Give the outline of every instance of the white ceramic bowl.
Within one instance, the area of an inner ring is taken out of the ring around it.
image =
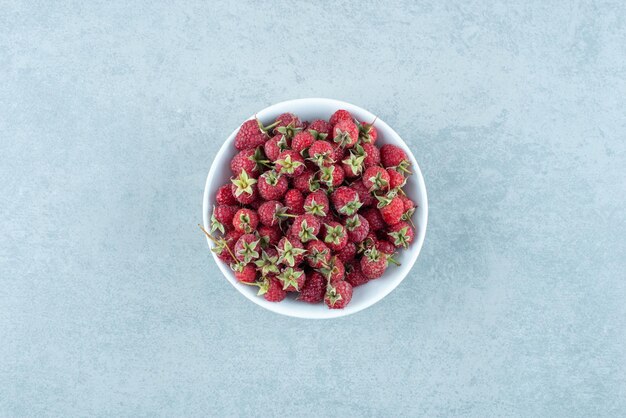
[[[416,262],[424,241],[428,214],[428,206],[426,189],[421,171],[410,149],[397,133],[378,117],[374,125],[378,132],[377,146],[389,143],[398,146],[405,150],[410,160],[413,174],[409,176],[404,190],[409,197],[419,205],[412,219],[417,227],[416,237],[408,249],[399,251],[397,258],[401,266],[390,265],[382,277],[354,289],[352,300],[345,309],[331,310],[324,304],[312,304],[296,301],[293,293],[280,303],[267,302],[262,296],[256,296],[257,288],[238,283],[229,267],[213,253],[214,259],[222,273],[233,286],[246,297],[255,303],[274,312],[290,316],[304,318],[333,318],[348,315],[364,309],[381,300],[400,284]],[[328,119],[337,109],[346,109],[359,120],[370,122],[375,119],[375,115],[357,106],[342,101],[320,98],[311,98],[286,101],[268,107],[257,113],[256,117],[265,124],[269,124],[281,113],[290,112],[296,114],[303,120]],[[208,231],[210,215],[217,189],[222,185],[229,182],[231,177],[230,162],[235,153],[234,140],[239,128],[237,128],[225,141],[216,156],[210,168],[206,182],[203,201],[203,225]],[[213,244],[207,239],[209,246]]]

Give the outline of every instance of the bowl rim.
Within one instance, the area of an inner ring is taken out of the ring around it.
[[[385,122],[369,111],[351,103],[339,100],[326,98],[302,98],[282,101],[268,106],[246,119],[247,120],[257,117],[263,120],[263,115],[271,113],[277,109],[292,105],[305,104],[331,106],[337,109],[354,109],[370,116],[372,120],[376,120],[376,125],[381,125],[402,144],[412,165],[414,178],[417,182],[417,189],[423,191],[424,198],[419,202],[420,208],[424,213],[424,222],[418,226],[424,231],[418,234],[416,241],[412,244],[413,249],[410,260],[410,267],[403,272],[401,277],[374,297],[369,301],[358,308],[333,310],[329,309],[317,311],[313,313],[309,312],[286,310],[278,303],[267,302],[262,298],[248,292],[243,291],[230,270],[226,270],[226,264],[219,260],[215,253],[211,251],[214,260],[222,274],[242,295],[259,306],[270,311],[287,316],[305,319],[328,319],[342,317],[356,313],[372,306],[384,298],[390,293],[403,281],[414,266],[421,252],[425,239],[428,221],[428,205],[427,190],[421,169],[410,148],[398,133]],[[227,138],[214,157],[206,179],[203,197],[202,213],[204,229],[209,229],[209,187],[217,171],[218,164],[214,163],[225,157],[233,143],[236,135],[240,128],[240,123]],[[211,241],[205,237],[207,244],[211,249]]]

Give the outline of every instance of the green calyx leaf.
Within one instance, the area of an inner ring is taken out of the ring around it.
[[[298,233],[299,239],[300,237],[301,242],[308,242],[308,241],[316,239],[316,237],[314,234],[314,229],[313,227],[309,227],[307,221],[303,220],[301,223],[300,227],[300,231]]]
[[[225,233],[225,228],[223,224],[216,219],[215,214],[215,209],[214,207],[213,213],[210,220],[210,232],[212,233],[218,230],[223,234]]]
[[[415,208],[410,208],[412,209],[408,209],[406,212],[405,211],[401,217],[402,220],[409,221],[411,220],[411,218],[415,211]]]
[[[400,231],[392,232],[388,233],[389,236],[393,238],[394,245],[399,246],[401,246],[407,249],[409,245],[409,241],[408,243],[410,237],[408,233],[408,227],[404,227],[399,230]]]
[[[298,279],[305,273],[299,270],[295,270],[291,267],[287,267],[282,271],[280,275],[277,276],[279,280],[283,283],[283,290],[285,290],[291,286],[294,287],[298,292],[299,290]]]
[[[394,167],[395,170],[403,174],[407,175],[411,175],[412,173],[409,168],[410,166],[410,162],[407,160],[403,160],[398,166]]]
[[[382,190],[386,188],[388,185],[388,181],[383,178],[382,177],[381,172],[377,172],[376,175],[369,178],[369,181],[373,183],[371,187],[370,188],[370,192],[378,190]]]
[[[302,128],[296,128],[293,122],[285,126],[284,126],[276,128],[276,131],[280,133],[287,138],[293,138],[298,132],[302,131]]]
[[[242,247],[237,254],[243,257],[243,262],[247,264],[259,257],[259,254],[257,250],[261,240],[257,240],[252,242],[243,242]]]
[[[282,173],[293,174],[297,168],[305,164],[299,161],[292,161],[291,155],[287,155],[284,159],[280,160],[277,160],[275,163],[276,165],[280,165],[280,173]]]
[[[353,173],[357,175],[361,173],[363,169],[363,163],[366,155],[358,156],[350,150],[350,155],[346,160],[345,158],[342,162],[349,166]]]
[[[272,273],[276,274],[279,272],[277,264],[278,262],[278,256],[270,256],[264,251],[262,251],[261,257],[254,262],[256,266],[263,276],[267,276],[267,275]]]
[[[280,177],[280,173],[279,175],[275,170],[270,170],[262,174],[262,176],[265,180],[267,184],[274,186],[276,186]]]
[[[359,199],[358,194],[353,200],[348,202],[343,206],[339,208],[339,212],[346,215],[350,216],[356,213],[358,210],[362,205],[362,204]]]
[[[295,259],[300,255],[306,253],[306,250],[294,247],[292,243],[287,239],[284,242],[284,243],[282,248],[278,247],[277,248],[279,256],[278,260],[279,264],[281,262],[291,267],[295,267]]]
[[[343,236],[344,238],[345,233],[344,229],[342,225],[338,225],[334,227],[332,227],[325,223],[326,229],[326,235],[324,241],[327,243],[339,244]]]
[[[261,121],[257,118],[256,120],[259,127],[259,130],[266,134],[270,133],[268,132],[270,131],[280,123],[280,121],[276,121],[273,123],[267,126],[264,126]]]
[[[342,300],[342,295],[337,292],[335,287],[330,285],[327,288],[326,294],[325,296],[328,300],[331,306],[334,306],[338,301]]]
[[[374,262],[378,261],[383,254],[374,246],[372,246],[364,252],[364,256],[369,260],[373,262]]]
[[[249,214],[243,213],[239,215],[239,220],[241,225],[246,233],[251,233],[252,231]]]
[[[251,194],[253,193],[253,185],[257,183],[257,180],[249,176],[245,170],[242,170],[238,177],[230,180],[236,186],[235,195],[238,197],[244,193]]]
[[[310,205],[305,205],[304,208],[306,213],[309,214],[321,217],[325,217],[326,216],[326,212],[324,209],[324,205],[320,204],[317,203],[314,198],[313,198]]]
[[[316,249],[312,249],[314,250],[308,254],[307,257],[314,264],[325,263],[328,253],[329,255],[329,250],[327,249],[320,250]]]
[[[270,162],[269,160],[263,159],[265,158],[262,152],[260,147],[258,147],[257,149],[256,147],[254,154],[247,158],[255,163],[255,170],[260,171],[263,169],[263,166],[269,166]]]
[[[345,223],[345,227],[350,231],[354,231],[357,228],[362,224],[358,215],[354,215],[346,219]]]
[[[327,138],[328,134],[326,133],[321,133],[315,130],[311,129],[308,129],[309,133],[313,136],[315,140],[324,140]]]
[[[343,148],[344,147],[349,143],[350,143],[352,139],[349,134],[348,132],[340,131],[339,130],[339,134],[334,136],[334,142],[336,143]]]
[[[333,179],[333,173],[335,168],[334,164],[329,166],[324,166],[320,168],[320,176],[319,181],[327,185],[328,187],[332,187]]]
[[[377,208],[382,208],[390,204],[393,198],[393,197],[375,195],[375,196],[379,203],[377,204]]]

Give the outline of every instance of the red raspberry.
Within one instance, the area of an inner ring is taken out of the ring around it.
[[[354,122],[350,120],[341,120],[334,124],[331,134],[333,141],[339,145],[344,148],[351,148],[357,143],[359,136],[359,132],[358,128]]]
[[[233,219],[239,208],[238,206],[228,205],[219,205],[214,208],[213,215],[211,221],[211,232],[213,232],[217,229],[221,229],[218,225],[214,225],[214,221],[218,222],[223,226],[229,229],[233,224]]]
[[[366,168],[368,167],[380,165],[380,151],[375,145],[366,143],[362,145],[365,155],[364,161],[364,165]]]
[[[297,266],[303,261],[306,251],[303,246],[299,241],[295,239],[291,239],[285,236],[279,242],[277,246],[278,256],[279,254],[278,262],[286,266],[293,267]]]
[[[340,281],[330,286],[326,293],[324,300],[327,306],[331,309],[342,309],[346,307],[349,303],[351,301],[353,289],[351,284],[345,281]]]
[[[331,195],[331,200],[336,211],[341,214],[345,215],[350,216],[356,213],[362,205],[359,199],[359,195],[355,190],[351,188],[346,186],[342,186],[335,190]]]
[[[395,248],[394,244],[389,241],[385,239],[386,240],[380,240],[376,242],[376,248],[381,252],[386,254],[391,255],[395,252]]]
[[[390,227],[388,231],[388,234],[391,239],[394,246],[408,248],[409,244],[414,241],[414,231],[409,223],[402,221]]]
[[[280,273],[277,278],[283,285],[283,290],[290,292],[296,292],[300,290],[303,286],[305,282],[306,278],[304,271],[302,269],[290,267],[284,267]]]
[[[233,157],[230,164],[233,175],[238,176],[242,171],[246,171],[250,177],[257,178],[261,172],[261,167],[259,161],[264,160],[259,148],[250,148],[241,151]]]
[[[292,225],[292,233],[303,243],[313,240],[315,240],[320,231],[320,223],[316,217],[312,215],[308,214],[303,214],[296,217]]]
[[[369,223],[365,217],[359,214],[356,214],[352,216],[345,219],[344,225],[348,233],[349,240],[355,243],[359,243],[364,240],[367,236],[370,230]]]
[[[229,230],[223,237],[217,239],[217,243],[211,250],[216,253],[217,257],[223,261],[230,262],[236,261],[232,258],[231,254],[237,241],[242,234],[238,232],[233,230]]]
[[[285,150],[280,153],[279,158],[275,162],[275,168],[278,173],[286,175],[290,177],[296,177],[300,175],[304,172],[305,168],[304,160],[300,154],[295,151],[291,150]]]
[[[237,204],[237,201],[232,193],[231,186],[230,184],[224,184],[218,188],[216,195],[216,203],[219,205],[233,205]]]
[[[344,156],[345,158],[341,160],[344,171],[347,178],[355,178],[359,176],[363,172],[365,155],[359,155],[352,150],[351,150]]]
[[[330,222],[325,224],[323,235],[324,241],[329,248],[333,251],[339,251],[347,244],[348,238],[347,234],[344,227],[340,223],[336,222]]]
[[[296,189],[291,189],[287,191],[284,197],[284,203],[288,208],[291,214],[299,215],[304,213],[304,198],[303,193]]]
[[[273,162],[277,160],[279,156],[280,152],[288,148],[288,143],[283,135],[279,134],[266,141],[264,145],[264,151],[269,161]]]
[[[313,268],[320,268],[328,264],[331,258],[331,251],[322,241],[316,240],[308,243],[306,248],[307,252],[306,257],[307,263]]]
[[[307,131],[303,131],[298,133],[297,133],[293,139],[291,144],[291,148],[295,151],[303,155],[304,151],[308,149],[315,141],[315,139],[311,133]]]
[[[259,222],[259,217],[256,212],[250,209],[244,208],[239,209],[233,218],[232,223],[235,230],[244,233],[251,233],[256,230]]]
[[[394,169],[388,169],[386,170],[389,176],[389,187],[390,189],[401,188],[403,187],[406,181],[405,177],[400,173]]]
[[[308,125],[307,129],[313,136],[317,140],[322,139],[326,139],[330,133],[332,129],[332,127],[330,123],[324,120],[319,119],[313,121]]]
[[[324,184],[328,187],[336,187],[342,184],[345,178],[345,174],[340,164],[333,164],[335,165],[321,167],[319,181]]]
[[[258,209],[258,216],[261,223],[266,226],[277,226],[282,220],[286,218],[287,208],[278,201],[273,200],[264,202]]]
[[[288,181],[286,177],[276,173],[273,169],[265,172],[259,177],[257,187],[261,197],[266,200],[277,200],[282,198],[288,188]]]
[[[330,125],[334,125],[338,123],[341,120],[353,121],[353,118],[351,114],[346,110],[342,109],[338,110],[331,116],[329,121]]]
[[[255,261],[260,255],[260,239],[253,234],[245,234],[240,236],[236,243],[234,247],[234,254],[240,262],[248,263]]]
[[[256,269],[262,277],[276,276],[279,272],[279,270],[277,262],[278,258],[278,252],[273,248],[267,248],[261,251],[261,257],[254,262]]]
[[[403,203],[404,209],[405,212],[416,207],[415,203],[409,198],[405,195],[401,195],[398,197],[400,197]]]
[[[379,211],[375,208],[368,208],[361,212],[363,216],[367,221],[371,231],[375,231],[380,230],[385,228],[385,223]]]
[[[361,179],[358,179],[350,185],[359,195],[359,199],[362,203],[364,207],[370,206],[374,204],[376,200],[371,194],[368,189],[363,183]]]
[[[323,140],[318,140],[313,143],[309,148],[309,158],[319,167],[331,165],[335,162],[334,157],[334,151],[333,147],[330,142]]]
[[[359,133],[359,138],[363,144],[374,144],[377,139],[377,131],[375,127],[371,124],[367,123],[358,123]]]
[[[324,217],[330,213],[329,209],[329,200],[326,194],[323,190],[317,190],[317,191],[310,193],[306,198],[304,202],[304,209],[306,213],[314,215],[320,217]]]
[[[269,226],[263,225],[259,227],[258,232],[261,239],[261,243],[266,247],[269,246],[273,246],[277,245],[283,234],[281,230],[278,226]]]
[[[278,124],[274,129],[276,132],[279,128],[284,127],[292,126],[295,128],[304,128],[304,123],[300,121],[300,119],[295,114],[291,113],[283,113],[276,118],[276,122],[278,122]]]
[[[309,303],[318,303],[323,300],[325,295],[327,282],[323,275],[316,271],[313,271],[306,274],[306,279],[304,284],[297,299]]]
[[[257,199],[258,195],[257,184],[256,186],[257,180],[254,178],[250,177],[246,171],[242,171],[236,178],[231,179],[232,184],[231,188],[232,194],[236,197],[237,201],[243,204],[249,204],[253,202]]]
[[[294,187],[304,193],[310,193],[312,188],[315,188],[315,173],[307,169],[299,176],[293,178],[293,187]]]
[[[262,290],[261,291],[264,297],[267,301],[274,302],[279,302],[285,299],[287,292],[283,288],[282,283],[278,279],[274,278],[265,279],[267,283],[264,287],[262,284]]]
[[[354,242],[348,242],[344,248],[338,252],[336,253],[337,258],[343,262],[344,264],[349,262],[353,260],[355,258],[357,250],[356,246]]]
[[[268,138],[265,128],[257,119],[251,119],[242,124],[235,138],[235,149],[242,150],[248,148],[254,148],[263,144]]]
[[[366,250],[361,259],[360,264],[363,275],[369,279],[373,279],[381,277],[384,273],[388,265],[387,260],[387,254],[383,253],[376,249],[376,247],[372,247]]]
[[[324,276],[328,278],[331,284],[338,282],[343,280],[345,275],[345,267],[343,263],[340,259],[333,255],[327,266],[321,268],[320,271]]]
[[[351,268],[347,274],[345,280],[349,283],[354,287],[362,285],[368,282],[369,280],[362,272],[361,267],[359,262],[352,264]]]
[[[385,169],[379,166],[373,166],[367,168],[364,173],[362,181],[365,187],[370,191],[384,191],[389,189],[389,182],[390,180],[389,175]]]
[[[394,225],[401,221],[404,210],[404,206],[402,201],[399,197],[395,196],[390,196],[388,195],[384,197],[376,196],[379,201],[378,207],[382,217],[386,224],[390,225]]]
[[[231,264],[231,268],[233,269],[235,277],[238,281],[246,283],[253,283],[256,279],[257,273],[255,265],[251,263],[245,264],[241,262]]]
[[[410,174],[409,168],[410,164],[406,152],[397,146],[390,144],[385,144],[380,148],[381,162],[384,168],[394,167],[402,173]]]

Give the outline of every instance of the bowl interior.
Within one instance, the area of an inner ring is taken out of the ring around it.
[[[344,310],[329,310],[324,303],[313,305],[296,301],[294,294],[290,294],[287,299],[279,303],[268,302],[262,297],[256,295],[257,288],[238,283],[229,267],[217,258],[214,253],[214,258],[224,276],[247,298],[269,310],[291,316],[305,318],[329,318],[342,316],[357,312],[372,305],[386,296],[404,279],[416,261],[424,241],[427,221],[428,207],[425,184],[417,162],[411,151],[397,133],[382,120],[377,119],[374,126],[378,129],[378,145],[390,143],[403,148],[411,161],[413,174],[409,176],[404,190],[409,197],[419,205],[412,219],[417,228],[416,238],[409,248],[398,253],[397,259],[402,266],[390,265],[383,277],[354,289],[353,298],[349,305]],[[264,123],[271,123],[280,113],[291,112],[299,116],[302,120],[327,119],[338,109],[346,109],[359,120],[369,122],[375,120],[375,115],[361,108],[345,102],[329,99],[315,99],[292,100],[279,103],[264,109],[255,115]],[[208,229],[210,215],[216,190],[231,179],[230,161],[235,154],[234,139],[238,128],[227,139],[217,154],[208,174],[203,201],[203,225]]]

